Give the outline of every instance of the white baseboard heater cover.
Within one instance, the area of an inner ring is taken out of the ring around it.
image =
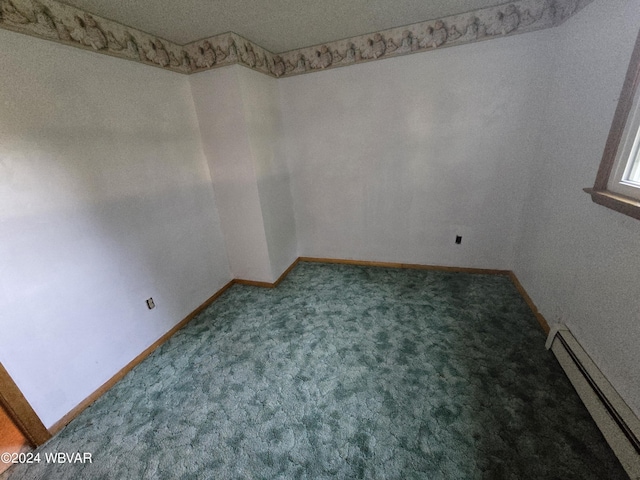
[[[632,480],[640,480],[640,420],[627,405],[587,354],[566,326],[558,325],[551,328],[546,345],[555,355],[591,415],[624,468]]]

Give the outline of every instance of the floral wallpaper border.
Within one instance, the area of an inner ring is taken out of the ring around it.
[[[549,28],[560,24],[594,0],[520,0],[459,15],[455,15],[277,54],[272,53],[235,33],[226,33],[183,45],[179,45],[53,0],[0,0],[0,27],[46,39],[187,74],[235,64],[240,64],[277,78],[317,71],[473,42]]]

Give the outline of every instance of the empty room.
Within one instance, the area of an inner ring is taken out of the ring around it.
[[[213,1],[0,0],[0,479],[186,478],[601,479],[640,478],[640,132],[640,0],[487,0]]]

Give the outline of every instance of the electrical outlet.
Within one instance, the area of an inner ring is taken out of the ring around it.
[[[146,300],[146,303],[148,307],[148,309],[152,309],[155,308],[155,304],[153,298],[150,298]]]
[[[462,238],[462,236],[458,235],[457,234],[455,241],[456,244],[461,244]]]

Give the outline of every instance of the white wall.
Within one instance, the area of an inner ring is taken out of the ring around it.
[[[536,124],[539,120],[546,95],[548,68],[543,49],[546,32],[538,32],[353,66],[280,80],[288,161],[290,166],[299,251],[302,256],[328,257],[488,268],[512,268],[515,246],[530,167],[535,161]],[[463,235],[462,245],[454,245],[455,235]]]
[[[240,66],[234,66],[200,73],[190,77],[205,151],[210,165],[232,271],[236,278],[269,282],[275,281],[297,256],[296,236],[288,171],[282,148],[282,122],[278,95],[277,80]]]
[[[564,320],[636,412],[640,414],[640,379],[634,354],[640,339],[640,285],[638,281],[638,222],[594,204],[581,189],[593,183],[637,30],[638,0],[596,1],[558,29],[538,32],[295,77],[276,80],[237,66],[184,76],[0,30],[0,298],[0,359],[48,427],[234,276],[272,282],[298,255],[491,268],[513,269],[549,321]],[[148,312],[143,300],[153,295],[158,307]],[[462,246],[453,244],[456,233],[463,236]]]
[[[283,146],[283,125],[278,86],[278,80],[249,69],[238,67],[238,78],[242,94],[243,106],[258,189],[273,278],[275,280],[288,268],[297,257],[297,242],[290,182],[290,177]]]
[[[637,414],[640,414],[640,372],[637,354],[640,342],[640,222],[593,203],[582,189],[593,185],[639,26],[640,4],[637,0],[602,0],[593,3],[556,30],[549,40],[548,57],[554,64],[554,75],[550,84],[550,94],[538,150],[541,163],[536,171],[525,211],[525,223],[519,247],[515,272],[549,323],[566,322],[580,342]]]
[[[0,359],[47,427],[54,423],[227,282],[230,274],[207,166],[200,143],[197,121],[187,77],[6,31],[0,30],[0,281]],[[151,311],[146,308],[145,299],[152,296],[158,306]]]
[[[268,282],[273,280],[257,184],[238,76],[239,65],[202,72],[189,77],[199,123],[203,147],[210,169],[224,234],[231,271],[234,278]]]

